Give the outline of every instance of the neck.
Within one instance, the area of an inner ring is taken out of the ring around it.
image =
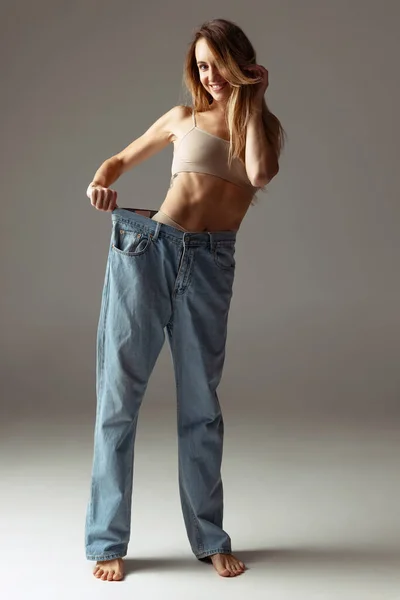
[[[227,103],[218,103],[214,100],[211,104],[210,106],[210,110],[215,111],[213,112],[217,113],[225,116]]]

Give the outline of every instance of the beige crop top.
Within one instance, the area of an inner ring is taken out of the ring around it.
[[[243,163],[236,156],[233,160],[230,169],[228,163],[229,141],[223,139],[197,127],[195,117],[195,112],[193,108],[192,112],[193,120],[193,126],[180,140],[174,150],[171,181],[180,172],[194,172],[210,174],[221,178],[234,184],[252,190],[254,194],[258,189],[251,184],[249,180]]]

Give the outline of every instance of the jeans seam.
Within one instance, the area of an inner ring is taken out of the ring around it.
[[[105,284],[105,294],[101,327],[102,327],[101,338],[101,343],[99,349],[101,350],[101,354],[99,364],[101,374],[101,378],[99,387],[98,392],[98,396],[100,399],[103,384],[104,380],[103,367],[104,369],[104,359],[105,355],[104,351],[107,316],[108,305],[109,301],[109,287],[111,264],[111,258],[110,253],[108,257],[107,272],[107,276]]]
[[[104,380],[103,368],[104,366],[104,347],[105,343],[106,321],[107,312],[109,300],[109,288],[111,263],[110,262],[110,252],[107,260],[106,275],[104,285],[104,297],[102,300],[102,313],[100,317],[99,327],[101,327],[101,336],[99,340],[99,353],[98,368],[101,375],[96,393],[97,399],[100,399]],[[93,455],[95,458],[96,452],[97,436],[98,424],[101,406],[100,401],[96,409],[96,416],[95,420],[94,433]],[[93,505],[91,500],[88,510],[87,520],[88,526],[92,524],[93,512]],[[93,499],[94,493],[93,494],[94,486],[93,478],[92,476],[90,485],[91,493],[91,499]]]
[[[197,550],[200,551],[204,546],[203,542],[201,537],[200,530],[196,516],[189,502],[186,501],[186,498],[183,494],[183,498],[186,505],[188,507],[192,522],[195,528],[196,534]],[[180,427],[180,412],[179,391],[180,383],[178,374],[178,370],[175,368],[176,389],[177,405],[177,418],[178,430]],[[174,344],[173,337],[173,330],[170,326],[172,344]],[[181,474],[183,471],[181,469]]]

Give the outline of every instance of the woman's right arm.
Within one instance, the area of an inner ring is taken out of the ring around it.
[[[162,116],[155,122],[139,137],[120,152],[105,161],[96,172],[94,177],[87,190],[87,195],[91,201],[92,205],[99,210],[111,211],[116,207],[117,192],[108,188],[113,183],[124,173],[155,154],[160,151],[173,141],[174,136],[173,132],[176,120],[182,117],[187,109],[183,106],[175,106]]]

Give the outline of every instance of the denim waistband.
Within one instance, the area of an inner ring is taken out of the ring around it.
[[[236,231],[190,232],[183,232],[171,226],[152,220],[151,217],[158,211],[151,209],[140,209],[122,208],[118,207],[112,211],[111,216],[113,222],[122,221],[130,223],[133,225],[140,225],[148,229],[151,233],[159,235],[165,234],[174,237],[178,241],[202,243],[209,243],[211,238],[211,242],[228,241],[236,242]],[[135,211],[140,211],[149,214],[149,216],[145,216]]]

